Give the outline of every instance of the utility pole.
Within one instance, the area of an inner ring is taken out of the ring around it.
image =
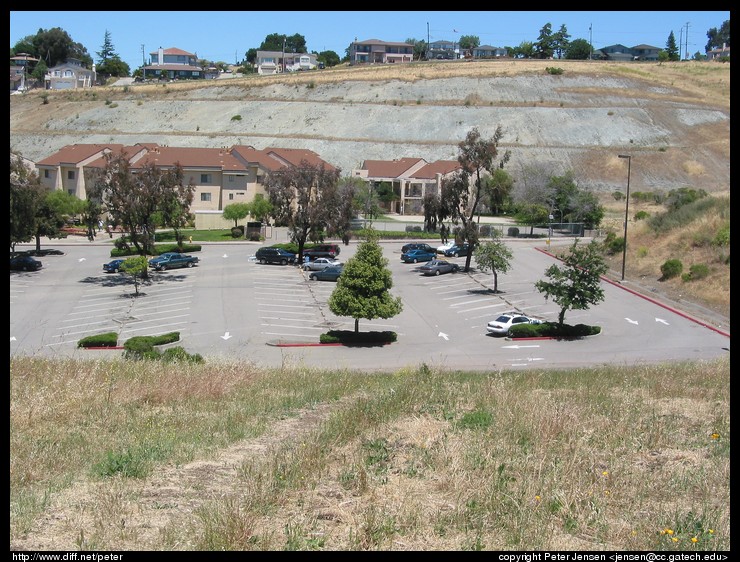
[[[141,44],[142,56],[142,66],[145,66],[146,64],[145,56],[144,51],[144,44]]]
[[[593,47],[592,44],[592,24],[590,24],[589,29],[589,41],[590,49],[589,56],[589,60],[592,60]]]
[[[688,45],[688,34],[689,22],[687,22],[686,25],[686,35],[685,46],[686,44],[685,58],[687,59],[689,58]]]
[[[679,57],[679,61],[682,60],[683,38],[682,40],[683,34],[683,25],[680,29],[679,40],[678,45]]]

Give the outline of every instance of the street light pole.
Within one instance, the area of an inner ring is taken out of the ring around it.
[[[625,272],[627,241],[627,228],[628,214],[629,200],[630,186],[631,164],[631,155],[620,155],[617,156],[628,160],[628,174],[627,178],[626,201],[625,209],[624,228],[624,235],[623,254],[622,265],[621,280],[624,282]]]

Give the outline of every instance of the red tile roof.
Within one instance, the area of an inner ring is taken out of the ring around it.
[[[124,145],[120,144],[73,144],[64,147],[50,156],[38,162],[37,165],[43,165],[56,166],[64,164],[77,164],[98,153],[107,149],[112,150],[121,150]]]
[[[424,166],[417,171],[411,174],[411,178],[426,179],[435,179],[437,173],[442,174],[442,176],[458,171],[462,170],[462,167],[457,160],[438,160]]]
[[[233,156],[229,148],[192,148],[156,146],[131,166],[135,168],[140,168],[147,164],[152,163],[157,166],[172,167],[178,164],[183,168],[214,168],[222,171],[247,172],[246,166]]]
[[[183,55],[192,57],[197,56],[192,53],[187,52],[178,48],[167,48],[163,50],[163,55]],[[158,49],[149,53],[150,55],[154,54],[158,54]]]
[[[363,162],[362,170],[363,169],[368,171],[368,177],[379,178],[393,178],[404,177],[405,172],[424,160],[420,158],[402,158],[393,161],[383,160],[367,160]]]

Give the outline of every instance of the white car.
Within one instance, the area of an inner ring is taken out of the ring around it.
[[[327,258],[316,258],[315,260],[303,263],[303,269],[306,271],[320,271],[328,267],[332,266],[341,265],[341,262],[338,260]]]
[[[526,316],[516,311],[511,311],[500,314],[495,320],[488,322],[487,327],[488,333],[498,335],[507,335],[511,327],[515,325],[524,323],[535,324],[541,324],[542,320]]]
[[[436,252],[439,254],[445,254],[445,252],[454,246],[455,246],[455,242],[454,237],[452,240],[438,247],[437,246]]]

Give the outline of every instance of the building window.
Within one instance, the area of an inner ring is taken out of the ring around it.
[[[233,200],[234,199],[234,195],[233,193],[229,193],[229,197],[228,195],[229,200]]]
[[[234,176],[230,175],[228,177],[228,181],[229,183],[233,183],[235,181]]]
[[[211,193],[201,193],[201,199],[200,197],[201,202],[210,202],[211,200]]]
[[[49,170],[44,170],[44,176],[45,178],[49,178],[50,176]]]
[[[75,172],[71,170],[69,170],[67,176],[68,180],[74,180],[75,178]]]
[[[200,183],[203,184],[210,184],[211,182],[211,175],[209,174],[201,174],[201,179]]]

